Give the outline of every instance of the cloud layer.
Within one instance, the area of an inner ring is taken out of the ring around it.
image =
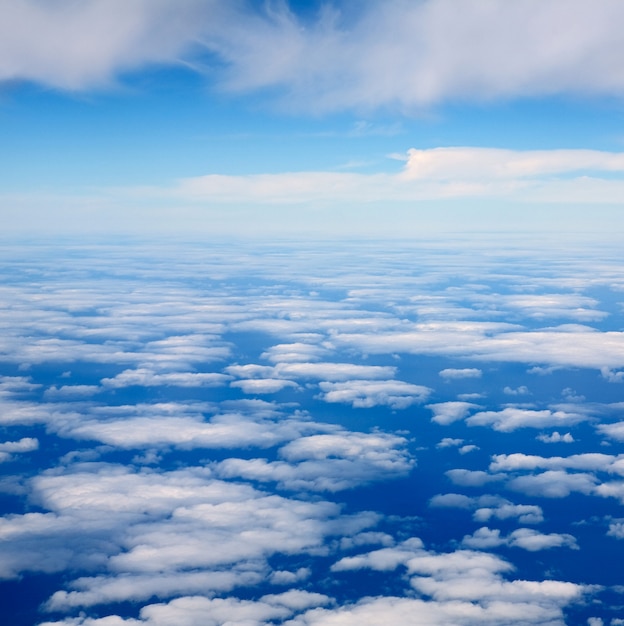
[[[319,6],[318,13],[299,16],[284,3],[274,3],[258,8],[251,3],[186,0],[181,4],[170,0],[115,2],[92,0],[78,4],[64,0],[43,5],[32,0],[4,1],[0,53],[0,78],[32,80],[63,89],[82,90],[109,83],[122,72],[155,64],[183,64],[217,71],[220,87],[234,93],[274,89],[288,105],[317,112],[354,108],[396,107],[409,110],[448,100],[507,98],[569,94],[618,95],[624,88],[624,76],[615,60],[623,55],[623,46],[617,25],[624,17],[622,6],[617,0],[601,0],[591,6],[581,0],[522,0],[512,3],[496,0],[485,5],[475,0],[458,3],[446,0],[412,3],[400,0],[361,3],[357,8],[347,5]]]

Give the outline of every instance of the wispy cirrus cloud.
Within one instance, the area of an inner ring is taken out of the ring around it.
[[[624,90],[624,79],[615,61],[622,53],[622,43],[616,26],[624,17],[620,2],[603,0],[590,8],[584,1],[524,0],[512,4],[497,0],[485,7],[476,0],[456,4],[448,0],[414,4],[401,0],[362,3],[357,7],[324,6],[316,15],[300,16],[284,2],[258,8],[252,3],[187,0],[181,5],[170,0],[117,2],[94,0],[78,4],[67,1],[43,4],[30,0],[4,1],[0,53],[0,78],[30,80],[68,90],[83,90],[112,83],[121,73],[153,64],[184,64],[201,72],[208,66],[220,89],[236,94],[271,89],[280,105],[313,112],[391,107],[409,111],[456,98],[477,100],[563,94],[618,95]],[[551,32],[566,33],[553,42]]]

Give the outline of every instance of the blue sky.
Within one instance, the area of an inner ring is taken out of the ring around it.
[[[624,587],[617,564],[624,560],[624,401],[624,285],[622,239],[624,186],[624,4],[619,0],[345,0],[333,3],[229,0],[0,0],[0,620],[14,626],[564,626],[623,626]]]
[[[465,230],[598,231],[606,235],[621,227],[624,78],[618,63],[624,45],[617,26],[623,10],[616,1],[584,2],[450,2],[223,2],[192,0],[182,2],[35,2],[22,0],[3,3],[2,44],[0,48],[0,124],[3,140],[1,202],[7,234],[81,233],[263,235],[410,235],[428,231]],[[410,150],[420,151],[421,160],[409,161]]]

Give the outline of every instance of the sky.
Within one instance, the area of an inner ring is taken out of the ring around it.
[[[545,0],[322,2],[181,0],[73,1],[4,0],[0,5],[0,126],[2,133],[0,204],[6,234],[47,236],[67,234],[269,236],[406,236],[453,231],[520,231],[612,235],[620,230],[624,164],[622,39],[619,27],[624,9],[618,0]]]
[[[618,0],[344,0],[332,2],[271,0],[0,0],[0,623],[22,626],[623,626],[624,584],[618,564],[624,560],[624,253],[622,248],[624,183],[624,4]]]

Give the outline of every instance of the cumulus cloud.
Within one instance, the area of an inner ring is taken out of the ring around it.
[[[491,553],[462,549],[445,554],[425,549],[420,540],[401,541],[429,518],[398,518],[364,510],[384,494],[383,486],[352,493],[338,491],[410,474],[414,465],[412,432],[427,461],[413,479],[436,478],[470,441],[462,422],[443,430],[451,436],[440,440],[437,424],[420,431],[406,416],[394,415],[393,426],[409,429],[396,433],[350,431],[326,418],[335,414],[348,420],[371,417],[348,407],[356,402],[400,408],[402,402],[423,401],[433,390],[394,379],[397,372],[418,383],[419,371],[411,369],[411,359],[371,358],[363,364],[341,342],[340,323],[368,336],[415,328],[402,307],[417,292],[435,290],[439,280],[446,302],[448,273],[438,267],[423,276],[384,270],[396,264],[391,252],[372,246],[365,251],[374,260],[375,276],[353,272],[350,249],[313,267],[306,252],[293,251],[285,270],[282,254],[268,256],[264,270],[281,286],[295,266],[303,268],[306,282],[329,284],[345,293],[352,284],[359,285],[340,301],[319,304],[320,296],[265,298],[264,288],[198,296],[194,291],[152,295],[147,278],[129,277],[144,289],[114,300],[109,284],[93,289],[92,300],[113,301],[110,315],[91,320],[95,307],[74,296],[66,302],[59,284],[34,288],[23,301],[24,319],[9,314],[0,343],[9,360],[45,363],[46,385],[68,383],[67,369],[74,370],[75,392],[37,386],[39,368],[33,368],[33,380],[0,380],[0,423],[24,426],[0,450],[15,456],[35,446],[35,437],[19,439],[32,424],[47,451],[62,445],[58,464],[14,478],[31,511],[0,518],[0,577],[15,578],[34,572],[62,573],[63,583],[45,607],[72,616],[56,623],[147,626],[167,620],[174,625],[219,622],[227,609],[229,621],[305,624],[347,622],[488,624],[564,624],[562,608],[582,596],[583,587],[550,580],[514,580],[512,565]],[[574,538],[564,532],[531,531],[526,526],[543,522],[544,511],[520,494],[552,498],[578,493],[624,500],[624,461],[619,454],[589,453],[547,457],[516,452],[484,458],[486,450],[510,452],[532,438],[501,435],[527,424],[539,429],[562,423],[566,431],[578,419],[619,412],[622,406],[590,404],[563,392],[567,403],[544,410],[519,405],[490,411],[468,400],[428,405],[438,425],[476,417],[493,430],[480,442],[485,453],[464,459],[470,468],[446,471],[456,493],[440,493],[429,500],[437,518],[455,517],[449,545],[456,547],[466,532],[466,545],[541,551],[575,547]],[[247,392],[284,384],[301,386],[298,398],[344,391],[342,409],[311,403],[323,418],[315,418],[296,402],[282,405],[257,399],[220,400],[240,394],[228,387],[203,391],[198,386],[166,391],[171,375],[204,373],[202,358],[216,359],[213,346],[246,360],[262,353],[260,330],[270,333],[262,364],[231,364],[219,375]],[[522,264],[508,281],[509,289],[538,290],[562,280],[565,288],[595,288],[595,272],[584,258],[562,276],[535,277]],[[466,333],[467,343],[449,343],[447,348],[469,350],[518,331],[518,327],[496,322],[473,322],[462,309],[452,321],[452,341]],[[378,598],[359,599],[351,575],[366,568],[388,573]],[[263,276],[241,247],[227,263],[202,261],[224,283],[246,263]],[[123,383],[133,379],[159,383],[137,391],[146,402],[137,404],[127,386],[101,385],[98,396],[78,384],[103,378]],[[457,298],[464,303],[487,288],[471,282],[485,277],[481,261],[465,270]],[[351,593],[352,602],[340,606],[322,593],[327,565],[335,561],[330,581]],[[103,615],[106,604],[137,602],[135,618],[83,616],[80,609]],[[235,337],[242,319],[255,342],[225,345],[219,335]],[[573,342],[577,334],[601,337],[604,333],[574,326],[552,331]],[[417,328],[416,334],[445,333],[450,327],[434,320]],[[620,518],[608,518],[610,538],[621,538]],[[76,346],[79,361],[94,347],[93,361],[65,363]],[[149,402],[168,394],[211,399]],[[482,492],[515,489],[518,502]],[[500,381],[503,371],[489,366],[479,371]],[[49,343],[60,327],[69,344]],[[101,325],[108,338],[85,339]],[[414,490],[417,505],[434,492]],[[382,302],[387,310],[376,324],[376,308]],[[620,280],[620,267],[614,262],[611,280]],[[102,462],[126,458],[131,467]],[[210,323],[210,338],[197,330]],[[190,283],[173,268],[178,283]],[[46,373],[57,365],[57,379]],[[425,373],[436,377],[441,365]],[[337,502],[347,500],[350,514]],[[543,393],[542,379],[533,392]],[[74,267],[68,279],[74,290]],[[431,344],[443,348],[438,335]]]
[[[151,370],[144,368],[140,368],[135,370],[126,370],[112,378],[104,378],[101,382],[105,387],[118,388],[130,386],[144,386],[148,387],[155,386],[200,387],[207,387],[220,386],[226,384],[231,378],[223,374],[215,373],[177,372],[163,373],[157,373]]]
[[[348,381],[356,379],[383,379],[391,377],[395,374],[396,368],[391,366],[382,366],[364,365],[349,363],[331,363],[295,362],[293,363],[278,363],[275,367],[275,373],[280,377],[309,378],[318,379],[326,381]]]
[[[561,442],[566,443],[572,443],[576,440],[573,437],[570,432],[562,434],[557,431],[555,431],[549,435],[545,434],[537,435],[537,439],[545,443],[557,443]]]
[[[288,380],[272,378],[268,378],[264,379],[243,379],[231,382],[230,387],[240,388],[245,394],[267,394],[276,393],[286,388],[297,388],[298,386],[295,382]]]
[[[306,432],[332,430],[330,426],[312,423],[298,415],[285,418],[281,413],[273,416],[265,416],[260,413],[228,412],[216,414],[206,421],[201,413],[194,413],[193,408],[179,405],[182,413],[178,416],[163,414],[159,405],[154,405],[151,415],[133,415],[133,411],[126,407],[126,415],[111,419],[84,418],[69,421],[57,429],[60,435],[77,439],[94,440],[123,449],[165,447],[175,447],[183,449],[210,448],[270,447],[295,438]],[[284,419],[274,419],[279,416]]]
[[[321,398],[327,402],[334,403],[346,403],[358,408],[370,408],[375,406],[384,405],[394,409],[403,409],[413,404],[424,401],[431,391],[429,388],[400,381],[392,380],[383,381],[352,380],[338,383],[323,382],[319,384],[322,393]]]
[[[326,624],[339,623],[356,624],[356,617],[366,623],[381,624],[390,617],[398,619],[398,623],[421,625],[433,623],[473,624],[482,623],[499,623],[503,614],[514,623],[522,624],[539,623],[544,616],[536,617],[542,611],[547,611],[549,620],[564,624],[558,608],[578,599],[589,589],[574,584],[549,580],[542,581],[506,580],[505,576],[513,569],[510,564],[496,556],[472,550],[459,550],[453,553],[435,553],[424,549],[422,541],[411,539],[396,546],[342,559],[332,567],[335,572],[364,569],[390,571],[402,565],[406,567],[411,587],[430,598],[429,602],[411,599],[399,601],[406,604],[399,613],[388,611],[388,602],[400,602],[395,598],[380,598],[363,601],[352,607],[344,607],[331,614],[325,611],[317,611],[306,620],[297,621],[296,624]],[[452,605],[457,612],[451,615],[446,612]],[[383,608],[377,611],[375,605],[378,601]],[[487,611],[496,606],[491,615]],[[522,610],[529,610],[528,614],[522,614]],[[554,538],[547,541],[555,542]]]
[[[463,368],[459,369],[455,368],[445,368],[438,373],[443,379],[450,380],[458,379],[475,378],[481,378],[482,374],[481,370],[477,368]]]
[[[275,363],[298,362],[307,362],[319,360],[327,353],[327,348],[317,345],[308,343],[294,342],[295,343],[278,344],[269,348],[269,349],[262,353],[261,357]]]
[[[12,441],[0,442],[0,463],[12,460],[14,454],[30,452],[38,449],[39,445],[39,441],[35,438],[27,437],[28,438],[23,438],[18,441]]]
[[[268,574],[267,558],[277,554],[325,553],[328,537],[358,535],[378,522],[379,515],[365,512],[345,515],[337,504],[319,500],[313,502],[286,498],[256,490],[248,485],[219,480],[205,467],[190,467],[168,472],[153,470],[136,471],[119,465],[98,463],[76,465],[70,469],[49,471],[32,478],[32,501],[49,512],[6,516],[0,519],[0,534],[5,540],[0,545],[0,577],[11,578],[28,571],[55,572],[69,567],[97,571],[98,575],[81,577],[69,583],[69,589],[55,592],[46,607],[55,611],[115,602],[144,600],[154,596],[161,598],[192,591],[206,595],[229,591],[237,586],[259,584]],[[282,605],[305,608],[306,597],[293,594],[282,598]],[[294,573],[297,581],[305,578],[305,572]]]
[[[514,395],[512,396],[521,395],[526,395],[531,393],[525,385],[516,388],[512,388],[508,386],[504,387],[503,392],[508,395]]]
[[[521,476],[511,479],[507,484],[509,488],[530,495],[551,498],[563,498],[574,492],[585,494],[592,494],[599,480],[592,474],[586,473],[568,473],[562,470],[551,470],[537,474]]]
[[[469,426],[491,426],[495,430],[503,432],[511,432],[520,428],[541,428],[555,426],[569,426],[588,419],[586,415],[562,411],[540,410],[533,410],[515,407],[508,407],[498,411],[487,411],[477,413],[465,420]]]
[[[490,467],[491,471],[506,471],[544,469],[568,469],[590,471],[600,471],[624,474],[624,455],[617,456],[600,453],[585,453],[563,457],[543,457],[536,455],[529,455],[522,453],[493,455]]]
[[[624,539],[624,521],[620,520],[613,520],[609,525],[609,529],[606,535],[613,537],[617,539]]]
[[[406,475],[414,465],[414,460],[405,449],[405,438],[379,433],[358,433],[342,432],[300,437],[282,447],[278,454],[283,460],[271,462],[264,459],[226,459],[215,466],[216,473],[223,478],[243,478],[260,482],[275,482],[283,489],[295,490],[328,491],[333,492],[380,480],[385,480]]]
[[[494,474],[480,470],[456,469],[446,471],[445,473],[454,484],[462,486],[480,487],[490,482],[497,482],[505,479],[505,474]]]
[[[494,496],[486,494],[476,497],[469,497],[462,494],[449,493],[435,495],[429,502],[431,507],[457,508],[473,510],[473,519],[478,522],[486,522],[492,519],[504,520],[517,518],[520,523],[527,524],[535,524],[543,522],[543,512],[540,506],[515,504],[499,496]]]
[[[607,424],[601,424],[597,425],[597,429],[600,433],[618,441],[624,441],[624,421]]]
[[[469,402],[459,401],[449,401],[447,402],[438,403],[426,405],[426,407],[432,410],[434,414],[432,421],[442,425],[448,425],[456,421],[463,419],[467,416],[471,409],[482,408],[477,405]]]
[[[504,546],[517,547],[532,552],[559,547],[566,547],[574,549],[579,549],[576,540],[572,535],[555,533],[543,534],[531,529],[521,528],[514,531],[506,537],[501,535],[500,530],[482,527],[470,535],[465,536],[461,543],[467,547],[477,549],[489,549]]]
[[[399,332],[393,331],[371,334],[335,334],[331,339],[337,346],[355,348],[367,354],[385,354],[392,353],[425,354],[443,356],[463,356],[478,360],[520,363],[540,363],[549,365],[587,368],[624,367],[624,333],[617,331],[600,332],[586,326],[570,325],[532,331],[520,330],[509,325],[486,322],[466,322],[441,322],[426,324],[414,324],[411,329]]]

